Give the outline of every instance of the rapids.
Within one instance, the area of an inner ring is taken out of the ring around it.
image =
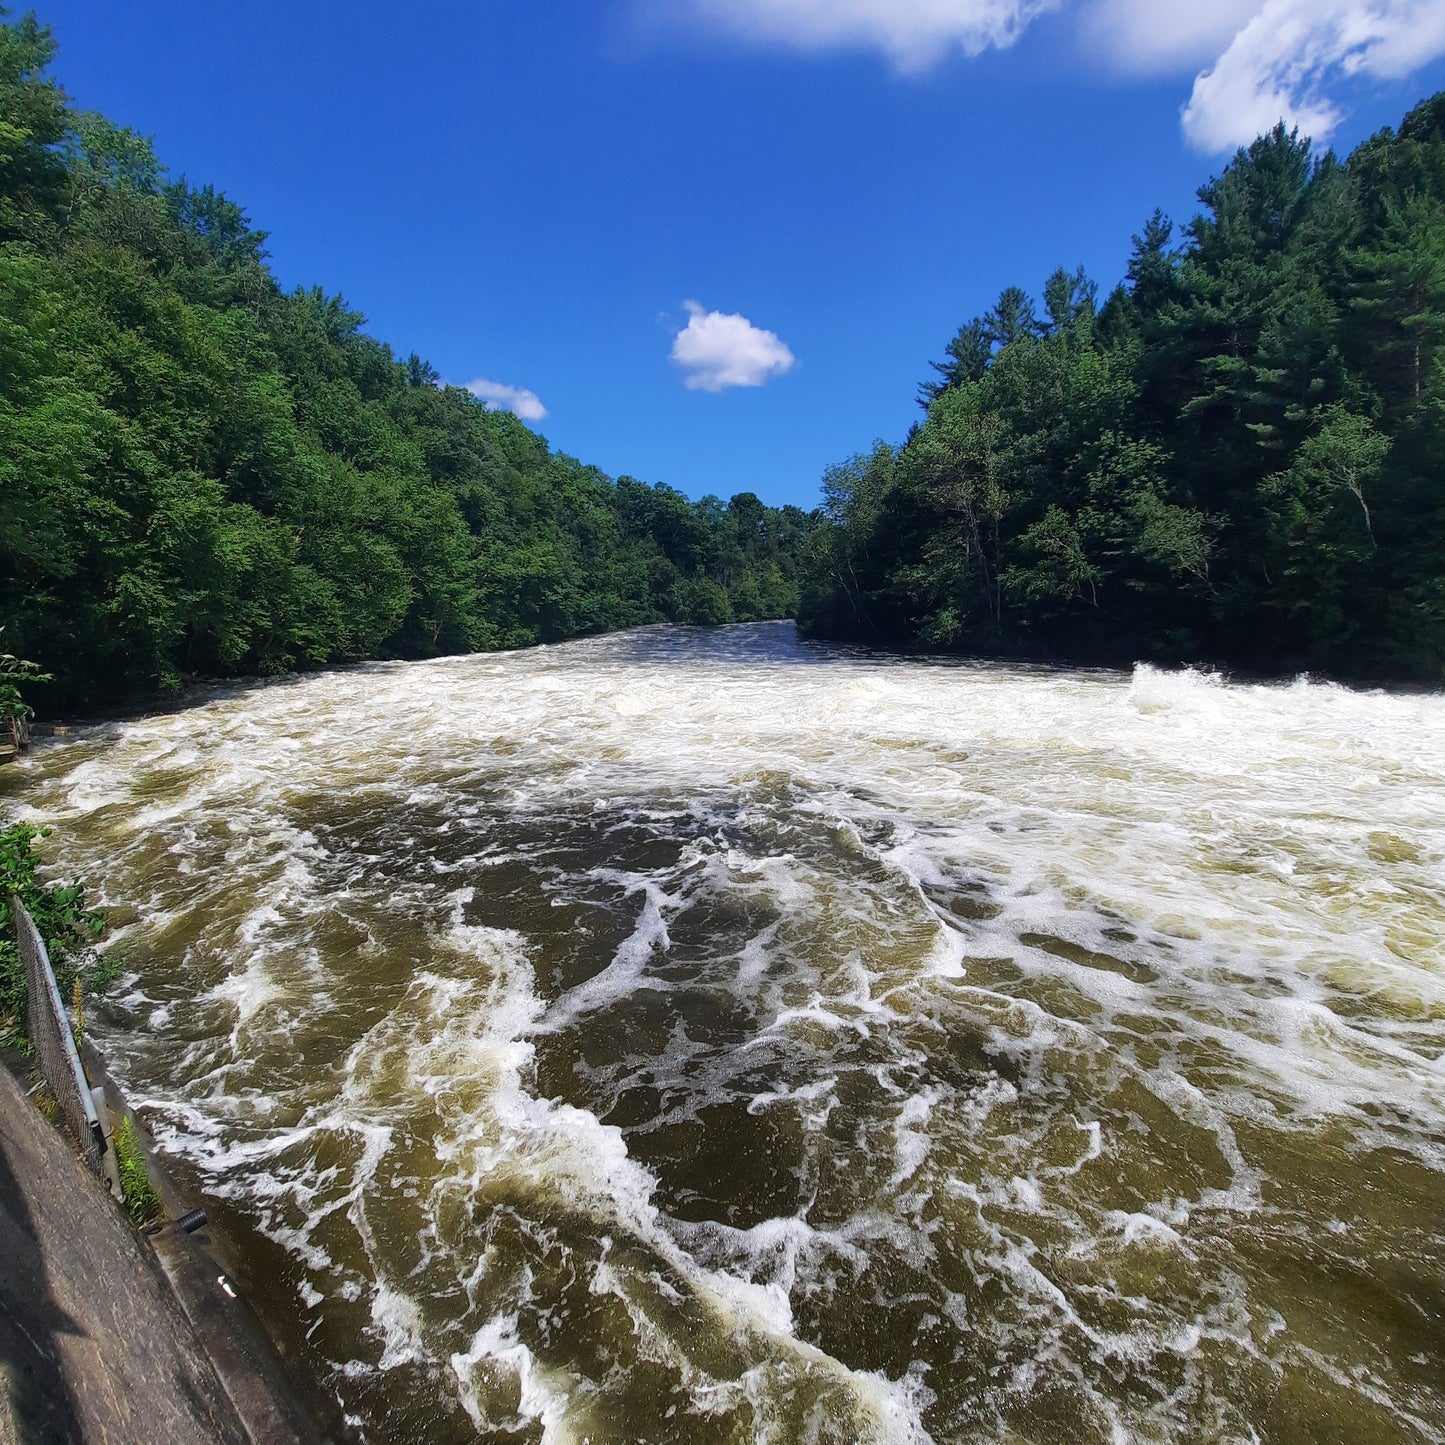
[[[0,778],[9,803],[56,826],[52,857],[91,880],[111,912],[110,950],[126,971],[91,1026],[163,1149],[239,1253],[240,1284],[366,1442],[744,1442],[1445,1441],[1445,697],[1362,694],[1323,684],[1231,685],[1197,674],[1095,672],[889,659],[799,642],[788,624],[700,632],[657,628],[520,653],[369,666],[212,693],[201,704],[44,743]]]

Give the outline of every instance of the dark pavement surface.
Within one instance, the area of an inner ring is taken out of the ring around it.
[[[0,1067],[0,1445],[202,1445],[244,1445],[248,1437],[202,1346],[151,1254],[135,1237],[100,1183],[75,1158],[63,1137],[44,1120],[7,1069]]]

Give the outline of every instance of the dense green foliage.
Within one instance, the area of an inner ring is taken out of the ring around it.
[[[102,930],[101,912],[87,907],[83,884],[43,884],[35,876],[40,861],[32,845],[48,832],[25,823],[0,824],[0,1044],[24,1038],[25,1026],[26,985],[16,939],[11,897],[19,896],[46,943],[63,997],[70,993],[78,972],[84,971],[87,984],[98,985],[108,982],[107,966],[90,958],[89,946]]]
[[[1044,315],[1021,289],[1006,290],[994,310],[962,327],[920,395],[928,416],[901,448],[882,445],[831,470],[825,480],[826,523],[813,535],[799,618],[813,632],[924,648],[1102,661],[1209,660],[1274,670],[1313,669],[1341,676],[1445,681],[1445,94],[1339,161],[1281,127],[1256,141],[1198,193],[1204,208],[1173,246],[1171,223],[1157,213],[1136,239],[1126,281],[1102,304],[1083,272],[1057,271],[1044,288]]]
[[[7,641],[57,676],[46,702],[76,706],[173,687],[185,676],[269,673],[331,661],[515,646],[658,620],[709,623],[791,615],[795,602],[794,565],[809,519],[798,508],[768,509],[751,494],[694,504],[673,489],[609,477],[557,453],[511,415],[489,411],[414,355],[403,361],[360,330],[363,317],[320,289],[283,293],[267,269],[262,235],[219,193],[167,180],[145,140],[75,106],[46,72],[55,48],[48,32],[30,17],[0,25],[0,619],[10,619]]]
[[[10,730],[34,715],[34,710],[20,690],[22,683],[29,687],[52,681],[36,664],[9,653],[0,652],[0,733]],[[0,634],[5,630],[0,626]]]

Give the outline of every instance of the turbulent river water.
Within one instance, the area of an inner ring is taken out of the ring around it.
[[[58,826],[50,846],[104,895],[124,976],[94,1024],[104,1049],[168,1155],[239,1250],[241,1284],[366,1441],[739,1442],[1445,1441],[1445,698],[1361,694],[1323,685],[1229,685],[1195,674],[1086,672],[893,660],[803,643],[778,623],[702,633],[658,628],[521,653],[363,667],[213,695],[205,704],[44,744],[2,779],[13,804]]]

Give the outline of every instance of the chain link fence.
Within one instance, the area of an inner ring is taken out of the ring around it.
[[[11,898],[19,948],[25,972],[27,992],[27,1027],[39,1072],[58,1109],[66,1129],[89,1168],[100,1174],[105,1147],[101,1123],[78,1055],[70,1023],[60,995],[44,941],[19,897]]]

